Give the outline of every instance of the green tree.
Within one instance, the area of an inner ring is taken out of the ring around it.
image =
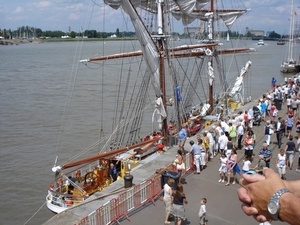
[[[43,36],[43,32],[40,28],[36,28],[35,31],[36,37],[40,37]]]
[[[70,32],[70,37],[73,38],[77,37],[76,36],[76,33],[73,31]]]
[[[272,31],[269,35],[270,38],[279,38],[282,36],[274,31]]]
[[[119,30],[119,28],[117,28],[116,31],[116,35],[117,37],[121,37]]]

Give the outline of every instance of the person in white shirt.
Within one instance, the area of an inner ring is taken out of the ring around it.
[[[223,154],[225,149],[227,146],[228,139],[224,132],[222,130],[221,135],[218,140],[219,148],[219,152],[220,150],[221,154]]]

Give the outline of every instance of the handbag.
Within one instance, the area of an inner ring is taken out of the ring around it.
[[[274,130],[270,128],[269,133],[269,134],[273,134],[274,132]]]

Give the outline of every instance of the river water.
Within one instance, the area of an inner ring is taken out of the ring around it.
[[[25,44],[9,46],[0,46],[0,144],[1,156],[0,161],[1,187],[0,216],[1,224],[11,225],[20,224],[41,224],[51,218],[54,214],[48,210],[44,204],[48,185],[52,181],[54,176],[51,171],[57,151],[56,147],[59,140],[59,131],[69,83],[70,72],[73,64],[77,43],[60,43]],[[258,47],[256,52],[251,54],[249,59],[253,62],[251,72],[246,81],[252,83],[249,87],[253,99],[257,98],[264,92],[270,89],[271,78],[275,77],[279,83],[284,82],[284,76],[279,71],[279,66],[283,58],[282,56],[284,46],[277,46],[275,42],[266,42],[265,46]],[[67,141],[62,143],[61,157],[66,159],[72,157],[72,151],[78,144],[87,146],[96,139],[93,135],[96,128],[93,124],[94,111],[92,102],[96,101],[96,96],[90,93],[98,87],[88,79],[81,78],[80,82],[86,85],[86,89],[82,89],[80,94],[77,93],[79,99],[76,104],[80,105],[85,114],[83,119],[79,117],[68,127],[73,133]],[[88,50],[84,54],[83,58],[97,53],[99,42],[89,42],[85,44]],[[255,41],[247,41],[248,47],[257,47]],[[84,134],[88,134],[82,141],[81,138]]]

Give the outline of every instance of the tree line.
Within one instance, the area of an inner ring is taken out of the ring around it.
[[[81,37],[92,38],[107,38],[113,35],[120,38],[123,37],[134,37],[136,32],[120,32],[118,27],[115,32],[99,32],[96,30],[87,30],[80,32],[71,31],[69,32],[65,32],[57,30],[52,31],[50,30],[43,31],[42,29],[28,26],[22,26],[15,30],[7,29],[0,30],[0,35],[6,39],[18,38],[20,39],[24,38],[28,39],[33,38],[60,38],[63,36],[71,38]],[[254,37],[254,36],[250,31],[245,35],[239,33],[234,31],[222,31],[220,33],[220,37],[226,37],[227,33],[228,32],[231,38]],[[197,37],[194,33],[185,34],[180,34],[174,31],[171,35],[174,37],[186,38]],[[282,36],[274,31],[272,31],[268,37],[271,38],[285,38],[285,36]]]

